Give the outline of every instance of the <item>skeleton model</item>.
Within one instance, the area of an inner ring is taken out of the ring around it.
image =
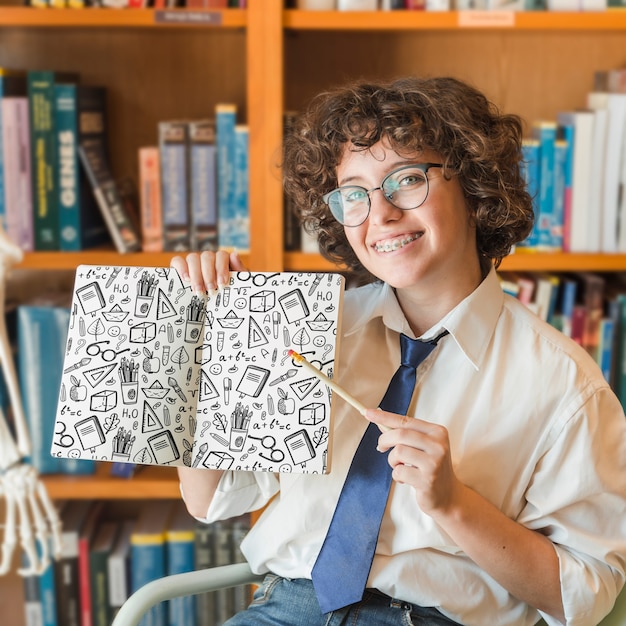
[[[4,498],[6,518],[3,529],[0,563],[0,575],[6,574],[10,570],[19,535],[20,544],[26,558],[22,560],[23,567],[17,569],[20,576],[40,575],[50,562],[50,543],[55,557],[59,556],[61,551],[60,522],[57,513],[35,468],[22,461],[32,450],[21,400],[17,378],[5,323],[5,301],[6,281],[9,270],[22,259],[22,251],[11,241],[0,226],[0,361],[13,411],[17,441],[14,440],[5,418],[0,409],[0,498]]]

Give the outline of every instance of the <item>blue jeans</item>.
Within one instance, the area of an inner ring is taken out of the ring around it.
[[[269,573],[256,591],[252,602],[246,610],[239,613],[227,621],[223,626],[421,626],[449,626],[455,624],[435,609],[416,606],[409,603],[391,598],[374,590],[366,590],[362,601],[340,610],[325,614],[321,613],[311,580],[305,579],[286,579]]]

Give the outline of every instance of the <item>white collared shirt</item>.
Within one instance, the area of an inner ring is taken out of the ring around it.
[[[430,338],[445,328],[450,332],[418,369],[416,389],[409,413],[443,425],[448,429],[453,463],[458,478],[517,522],[546,534],[554,542],[559,558],[563,601],[568,626],[596,625],[610,609],[625,577],[626,563],[626,423],[622,407],[587,352],[533,314],[517,300],[503,294],[493,269],[481,285],[423,337]],[[263,507],[278,491],[241,546],[254,572],[270,571],[289,578],[310,577],[352,457],[368,423],[335,393],[333,400],[334,431],[330,475],[270,474],[238,472],[225,473],[205,519],[208,523]],[[475,564],[417,505],[412,486],[393,484],[367,586],[414,604],[436,607],[455,621],[470,626],[534,625],[540,614],[514,597]],[[399,362],[399,332],[414,336],[389,285],[379,283],[346,292],[336,380],[367,407],[377,407]],[[542,615],[551,626],[559,622]]]

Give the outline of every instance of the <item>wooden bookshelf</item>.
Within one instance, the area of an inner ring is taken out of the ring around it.
[[[142,466],[137,468],[132,478],[123,478],[110,476],[111,463],[98,463],[95,475],[83,476],[57,475],[44,475],[42,479],[51,498],[56,499],[97,499],[120,500],[163,499],[180,499],[179,483],[175,468],[148,466]]]

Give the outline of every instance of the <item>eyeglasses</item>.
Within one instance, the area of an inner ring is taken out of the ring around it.
[[[368,190],[364,187],[351,185],[339,187],[329,192],[323,196],[323,200],[327,205],[336,220],[346,227],[355,227],[364,223],[369,216],[371,205],[371,194],[377,190],[381,190],[386,200],[395,207],[404,210],[411,210],[419,207],[426,201],[429,189],[427,173],[430,168],[444,166],[436,163],[422,163],[406,165],[392,171],[382,180],[380,186]]]

